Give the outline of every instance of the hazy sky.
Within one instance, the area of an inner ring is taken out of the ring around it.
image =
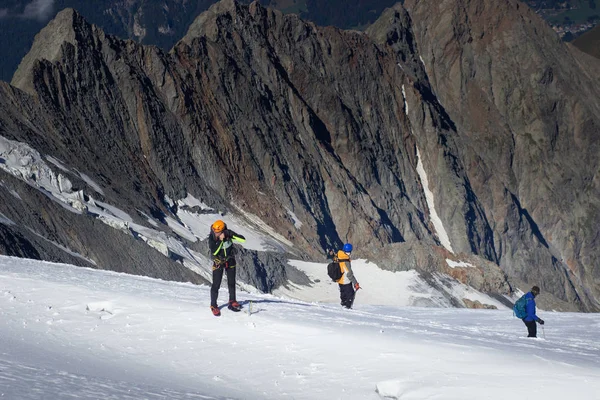
[[[54,8],[55,0],[33,0],[29,2],[23,2],[20,7],[17,7],[18,11],[23,8],[23,13],[11,13],[8,8],[0,8],[0,18],[9,17],[15,17],[29,19],[34,19],[40,21],[45,21],[51,18]]]

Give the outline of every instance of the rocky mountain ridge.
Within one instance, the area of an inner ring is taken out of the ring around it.
[[[559,40],[540,18],[514,0],[501,5],[484,0],[414,1],[388,9],[366,33],[323,27],[260,6],[224,0],[196,19],[185,36],[169,53],[106,35],[71,9],[60,13],[39,36],[9,85],[0,86],[0,133],[8,139],[25,143],[100,182],[102,202],[118,205],[142,225],[145,214],[163,221],[177,211],[164,198],[179,200],[190,194],[216,209],[254,214],[292,245],[285,250],[295,257],[317,259],[326,248],[351,240],[364,256],[391,270],[417,269],[426,273],[442,273],[489,293],[508,295],[513,287],[539,284],[552,308],[598,311],[597,227],[599,186],[596,101],[598,64]],[[68,236],[50,213],[36,229],[52,234],[79,254],[107,252],[76,240],[80,228],[74,223]],[[0,209],[13,224],[1,225],[9,240],[34,242],[16,223],[27,210]],[[448,269],[446,260],[471,260],[478,268]],[[287,281],[283,272],[266,280],[264,291]],[[259,275],[264,276],[264,264],[251,263]],[[167,256],[165,262],[177,269],[180,264]],[[592,101],[581,102],[581,93],[588,93]],[[14,204],[14,195],[8,195],[5,204]],[[298,282],[306,279],[292,272]]]
[[[0,62],[0,80],[10,81],[20,61],[28,51],[36,34],[60,11],[66,8],[75,8],[90,22],[100,27],[107,33],[125,39],[131,39],[146,45],[155,45],[167,51],[184,35],[190,25],[197,16],[208,9],[217,0],[137,0],[125,1],[113,0],[105,1],[101,4],[92,0],[58,0],[26,3],[16,0],[5,0],[0,7],[0,53],[4,54]],[[364,30],[378,19],[385,8],[392,7],[397,0],[260,0],[263,6],[279,10],[285,13],[297,13],[304,19],[322,26],[335,26],[339,28]],[[551,25],[564,38],[571,37],[586,26],[593,26],[598,20],[594,1],[581,1],[570,4],[556,1],[525,0],[523,3],[531,7]],[[242,0],[243,4],[251,1]],[[582,19],[589,21],[582,24]]]

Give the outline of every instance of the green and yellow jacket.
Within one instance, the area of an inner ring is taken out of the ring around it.
[[[222,266],[233,267],[236,265],[235,257],[236,250],[232,243],[243,243],[246,241],[245,237],[228,229],[224,229],[225,236],[224,240],[218,239],[212,230],[209,236],[209,246],[211,255],[213,262],[216,267]]]

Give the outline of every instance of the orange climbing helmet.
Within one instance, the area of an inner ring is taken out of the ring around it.
[[[215,233],[219,233],[223,231],[224,230],[226,226],[224,222],[222,220],[218,220],[214,222],[211,227],[212,229]]]

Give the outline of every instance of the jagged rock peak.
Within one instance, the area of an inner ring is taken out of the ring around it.
[[[30,79],[32,69],[39,60],[46,60],[54,62],[61,58],[63,44],[68,43],[75,45],[84,38],[89,36],[92,31],[92,25],[85,20],[77,11],[71,8],[66,8],[58,13],[54,19],[36,35],[30,51],[23,59],[13,77],[11,84],[31,94],[35,94]]]
[[[374,38],[382,39],[381,35],[384,35],[397,24],[404,25],[409,21],[408,13],[401,3],[397,3],[391,7],[385,9],[377,20],[367,28],[366,32],[370,37]],[[379,42],[383,42],[383,40],[376,40]]]
[[[218,21],[220,16],[226,15],[230,18],[235,19],[241,6],[236,0],[223,0],[212,5],[209,9],[198,16],[190,26],[187,33],[181,41],[188,43],[191,42],[194,38],[206,36],[212,40],[215,40],[219,34],[219,25]]]
[[[248,5],[238,3],[236,0],[223,0],[214,4],[206,11],[197,17],[190,26],[186,35],[182,38],[182,42],[190,44],[194,38],[205,37],[212,41],[216,41],[223,33],[227,26],[234,24],[239,24],[246,27],[250,21],[256,22],[269,15],[275,16],[278,20],[284,16],[280,11],[264,8],[257,0]]]
[[[413,54],[417,54],[416,46],[411,29],[411,21],[408,13],[401,3],[397,3],[393,6],[385,9],[381,15],[366,31],[367,35],[373,39],[378,45],[382,46],[386,45],[391,47],[394,51],[400,54],[404,62],[407,53]]]
[[[404,6],[417,24],[424,24],[429,19],[434,19],[443,26],[447,24],[458,25],[463,29],[458,29],[455,35],[462,39],[469,40],[470,37],[488,35],[501,32],[510,32],[516,26],[523,28],[531,26],[535,29],[527,33],[531,36],[542,37],[549,35],[559,41],[558,35],[552,35],[552,30],[549,25],[530,8],[525,4],[518,0],[493,1],[487,0],[457,0],[449,1],[427,0],[406,0]]]

